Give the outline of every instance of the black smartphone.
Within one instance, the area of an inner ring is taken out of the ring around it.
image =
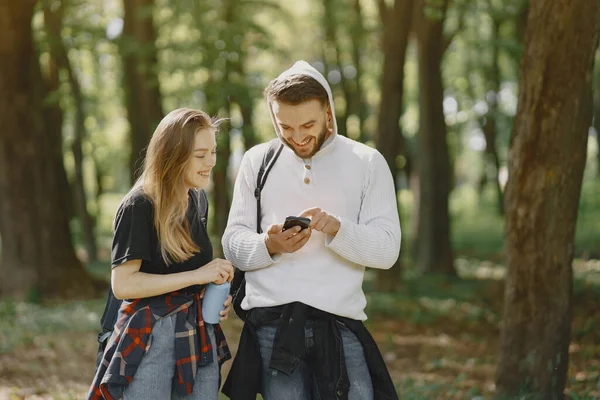
[[[309,227],[311,220],[308,218],[302,217],[288,216],[285,220],[283,228],[283,230],[286,230],[296,226],[300,226],[302,228],[300,229],[305,229]]]

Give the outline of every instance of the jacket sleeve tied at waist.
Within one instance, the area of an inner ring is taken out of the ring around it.
[[[216,343],[211,343],[202,315],[201,303],[204,291],[193,295],[176,292],[150,298],[122,302],[114,332],[107,346],[86,399],[95,400],[105,399],[114,400],[122,398],[125,387],[131,382],[144,355],[151,345],[151,332],[156,321],[177,314],[176,319],[174,340],[175,340],[176,365],[168,366],[176,369],[172,387],[182,396],[191,394],[198,366],[206,365],[213,362],[212,346],[216,346],[218,365],[232,358],[220,325],[214,325]]]

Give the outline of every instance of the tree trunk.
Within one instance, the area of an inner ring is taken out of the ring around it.
[[[600,179],[600,131],[597,130],[596,138],[597,146],[597,154],[596,152],[597,161],[596,163],[597,167],[596,174],[599,181]]]
[[[214,189],[213,192],[213,221],[211,230],[213,235],[218,238],[221,238],[226,227],[230,205],[230,183],[228,178],[227,169],[231,153],[229,127],[225,127],[217,138],[217,162],[213,170]],[[223,72],[221,80],[215,79],[211,79],[208,85],[210,92],[214,94],[214,99],[224,99],[217,106],[215,112],[221,105],[225,104],[226,117],[231,116],[231,98],[222,94],[219,95],[220,88],[224,86],[223,80],[227,83],[234,66],[230,60],[225,60]],[[223,20],[228,27],[235,22],[236,0],[227,0],[222,3]],[[222,36],[226,43],[226,49],[234,49],[233,38],[228,36],[228,32],[222,31]],[[215,246],[216,254],[221,254],[222,250],[219,239],[219,243]]]
[[[231,155],[230,136],[230,126],[223,126],[217,137],[217,161],[212,173],[213,181],[212,199],[213,219],[210,226],[212,235],[216,238],[221,238],[227,225],[228,216],[230,205],[230,199],[229,192],[230,184],[227,172],[229,161]],[[212,243],[215,251],[215,256],[222,255],[222,250],[220,241]],[[225,119],[231,115],[231,105],[227,103]],[[218,90],[219,84],[212,83],[213,87],[212,93]],[[210,115],[216,115],[218,108],[217,106]],[[227,74],[223,75],[226,79]]]
[[[239,105],[243,121],[242,130],[242,134],[246,150],[247,150],[255,146],[258,142],[253,121],[253,98],[249,87],[250,83],[248,81],[245,69],[245,52],[239,47],[237,51],[240,57],[234,66],[236,71],[239,75],[240,82],[245,82],[241,95],[235,98],[235,102]]]
[[[338,133],[343,136],[347,136],[347,121],[350,114],[351,104],[352,100],[350,91],[349,84],[344,74],[342,62],[341,51],[337,33],[338,23],[336,16],[336,7],[335,0],[323,0],[324,11],[323,16],[323,25],[325,32],[325,39],[323,43],[324,47],[324,63],[329,66],[336,65],[340,75],[340,84],[342,91],[345,104],[344,113],[336,112],[336,118]]]
[[[71,147],[74,159],[74,181],[72,186],[75,191],[74,196],[77,212],[81,226],[82,233],[88,258],[92,262],[97,260],[97,249],[94,220],[89,212],[83,172],[83,140],[86,135],[85,128],[85,122],[84,99],[79,81],[73,69],[61,35],[62,23],[62,14],[64,10],[64,4],[61,4],[54,12],[45,1],[44,4],[44,21],[50,44],[52,58],[56,59],[60,68],[66,72],[75,109],[75,116],[74,137]]]
[[[488,113],[488,115],[485,122],[482,127],[486,141],[485,156],[486,160],[485,163],[491,165],[494,173],[494,187],[496,194],[498,215],[504,215],[504,195],[499,177],[501,167],[498,149],[496,143],[497,131],[496,126],[496,118]]]
[[[56,58],[51,54],[45,69],[43,73],[44,91],[52,100],[43,102],[43,113],[47,131],[58,135],[58,145],[59,157],[56,157],[57,164],[55,169],[63,168],[62,151],[62,142],[63,112],[59,103],[58,91],[60,86],[59,73],[59,64]],[[65,193],[72,193],[66,174],[61,174],[58,183],[56,190]],[[67,202],[63,207],[69,219],[75,216],[72,198],[67,196]]]
[[[593,125],[595,129],[596,133],[595,139],[597,144],[596,161],[596,176],[599,181],[600,179],[600,67],[597,63],[594,70],[593,98],[594,104],[594,108]],[[597,51],[596,56],[596,60],[597,62],[599,57],[600,53]]]
[[[101,158],[96,150],[98,146],[92,142],[92,146],[91,157],[93,162],[95,174],[96,190],[95,194],[93,197],[95,202],[94,206],[95,212],[93,215],[94,221],[94,227],[98,227],[98,222],[102,217],[102,208],[101,204],[102,198],[105,192],[105,185],[104,181],[106,176],[108,175],[106,163],[106,160]],[[100,60],[100,55],[97,51],[93,53],[95,62],[93,63],[91,76],[93,76],[94,82],[96,88],[101,88],[103,83],[102,80],[102,76],[99,70]],[[99,132],[103,132],[107,123],[104,114],[100,113],[96,113],[95,115],[97,130]],[[99,107],[102,102],[102,95],[96,91],[96,95],[90,99],[91,107],[94,108]]]
[[[482,125],[482,130],[484,134],[486,143],[484,165],[491,165],[494,172],[494,186],[497,198],[498,213],[504,216],[504,208],[503,191],[499,180],[500,168],[500,161],[496,142],[497,134],[497,118],[500,111],[498,106],[498,102],[501,80],[499,66],[499,36],[501,21],[496,18],[492,14],[492,35],[491,39],[492,51],[492,58],[490,68],[487,69],[487,83],[489,87],[489,93],[493,93],[493,97],[487,100],[489,110]],[[488,3],[491,8],[491,1]],[[484,174],[486,172],[484,167]]]
[[[161,104],[161,94],[159,89],[157,52],[155,44],[156,36],[153,24],[152,12],[154,7],[154,0],[124,0],[124,19],[123,34],[119,42],[120,53],[124,63],[123,78],[123,86],[125,90],[126,105],[131,132],[130,170],[132,182],[138,177],[143,167],[143,161],[145,150],[156,127],[164,115]]]
[[[419,197],[417,258],[419,267],[423,272],[455,275],[450,238],[449,201],[451,171],[447,138],[447,131],[443,109],[443,85],[441,73],[441,64],[445,48],[443,29],[448,0],[441,1],[437,10],[443,17],[432,19],[424,15],[425,7],[434,7],[433,3],[427,3],[423,0],[419,0],[415,29],[418,45],[419,73],[419,108],[418,165],[420,190]]]
[[[213,191],[213,220],[211,226],[212,234],[217,238],[221,238],[227,225],[228,216],[230,205],[229,188],[230,184],[227,173],[227,169],[231,153],[230,148],[230,141],[229,128],[225,128],[218,136],[217,141],[217,162],[213,170],[213,178],[214,182]],[[220,247],[220,241],[215,247]]]
[[[596,140],[597,146],[596,159],[597,157],[596,164],[596,176],[599,181],[600,179],[600,107],[596,110],[595,117],[595,121],[594,125],[596,130]]]
[[[42,100],[46,94],[39,63],[33,47],[31,24],[35,0],[16,1],[0,0],[0,59],[4,60],[0,65],[0,125],[4,128],[0,138],[0,234],[2,238],[2,260],[0,266],[0,291],[3,297],[22,299],[68,297],[90,294],[93,289],[91,279],[75,255],[71,241],[66,208],[68,193],[58,190],[66,179],[62,159],[60,132],[47,129],[42,108]]]
[[[368,105],[365,101],[365,97],[362,82],[363,77],[362,54],[365,48],[365,40],[366,36],[362,10],[360,0],[354,0],[354,25],[351,29],[350,36],[352,44],[352,58],[354,66],[356,70],[356,75],[354,79],[355,83],[353,95],[353,109],[359,119],[359,141],[364,144],[372,136],[366,131],[365,124],[368,117]]]
[[[522,4],[521,10],[519,12],[516,19],[515,24],[516,35],[519,42],[522,43],[524,42],[527,25],[529,10],[529,0],[525,0]]]
[[[521,62],[518,106],[509,154],[509,180],[506,191],[506,238],[507,269],[503,325],[496,381],[499,397],[530,394],[535,399],[563,399],[567,376],[572,309],[572,274],[573,246],[578,206],[585,164],[588,132],[592,117],[591,81],[600,5],[599,0],[531,0],[523,57]]]
[[[394,184],[397,185],[397,166],[396,161],[400,148],[399,144],[403,138],[400,126],[400,119],[402,111],[404,87],[403,86],[405,57],[412,14],[413,0],[395,0],[392,10],[381,0],[379,3],[381,19],[384,25],[382,44],[384,55],[384,60],[381,87],[381,95],[378,119],[378,133],[377,148],[384,157],[392,173]],[[398,287],[402,270],[401,265],[401,256],[392,269],[385,271],[377,271],[377,285],[379,291],[393,291]]]

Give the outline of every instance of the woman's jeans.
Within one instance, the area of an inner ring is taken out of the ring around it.
[[[172,387],[172,382],[176,369],[175,344],[175,325],[177,314],[157,320],[152,330],[150,347],[144,356],[131,382],[124,391],[124,400],[163,400],[167,399],[180,400],[217,400],[218,396],[220,372],[217,359],[214,330],[213,325],[207,324],[210,341],[213,345],[213,362],[207,365],[198,367],[192,394],[188,396],[182,397],[176,393]]]

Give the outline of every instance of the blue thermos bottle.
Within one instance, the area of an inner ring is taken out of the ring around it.
[[[229,293],[230,285],[229,281],[222,284],[209,283],[206,287],[202,303],[202,314],[204,322],[212,324],[216,324],[220,322],[220,317],[219,313],[225,308],[224,304]]]

